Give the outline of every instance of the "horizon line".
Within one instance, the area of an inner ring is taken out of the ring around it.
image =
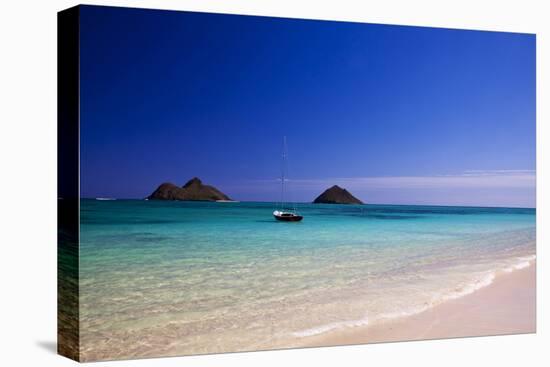
[[[352,204],[341,204],[319,203],[314,203],[317,205],[335,205],[358,206],[376,205],[381,206],[425,206],[448,207],[480,208],[525,209],[536,209],[536,207],[512,206],[474,205],[457,205],[435,204],[400,204],[396,203],[392,204],[384,203],[374,203]],[[130,197],[82,197],[78,200],[88,200],[103,201],[98,199],[122,200],[146,201],[163,202],[191,202],[214,203],[217,201],[199,200],[171,200],[153,199]],[[247,200],[230,200],[237,203],[279,203],[279,201],[269,201]],[[294,201],[288,203],[303,204],[314,204],[312,201]],[[102,200],[106,202],[110,200]],[[63,199],[62,197],[57,199]]]

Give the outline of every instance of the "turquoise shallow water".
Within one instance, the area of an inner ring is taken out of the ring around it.
[[[530,265],[535,257],[535,209],[527,209],[365,205],[361,206],[300,204],[298,208],[305,220],[298,223],[276,222],[272,216],[275,203],[222,203],[125,200],[103,201],[81,200],[80,305],[82,351],[85,359],[204,353],[260,349],[290,346],[298,339],[335,329],[369,324],[417,313],[447,300],[463,296],[491,283],[497,274]]]

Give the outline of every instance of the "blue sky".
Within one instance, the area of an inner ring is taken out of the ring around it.
[[[277,200],[282,136],[287,135],[289,147],[289,187],[296,201],[310,201],[331,184],[340,184],[367,203],[515,206],[535,206],[535,35],[238,16],[85,6],[81,13],[81,194],[85,197],[115,197],[140,198],[149,195],[160,183],[168,181],[181,185],[195,175],[238,200]]]

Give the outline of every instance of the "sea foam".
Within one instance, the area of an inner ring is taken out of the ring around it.
[[[312,336],[324,333],[333,330],[343,328],[348,328],[361,326],[365,326],[369,324],[368,318],[364,316],[364,318],[356,320],[347,321],[339,322],[335,322],[308,329],[302,331],[294,332],[293,335],[297,337],[305,337]]]
[[[530,255],[532,256],[522,257],[518,258],[519,262],[503,269],[503,271],[508,273],[513,271],[516,270],[522,269],[530,266],[532,261],[536,259],[536,255]]]

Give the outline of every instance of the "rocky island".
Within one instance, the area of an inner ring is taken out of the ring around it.
[[[338,186],[339,185],[335,185],[326,190],[313,201],[313,203],[341,204],[363,204],[363,202],[358,199],[345,189]]]
[[[192,201],[232,201],[229,197],[214,187],[209,185],[204,185],[200,179],[196,177],[194,177],[186,183],[182,188],[172,183],[163,183],[146,199],[155,200],[169,200]]]

